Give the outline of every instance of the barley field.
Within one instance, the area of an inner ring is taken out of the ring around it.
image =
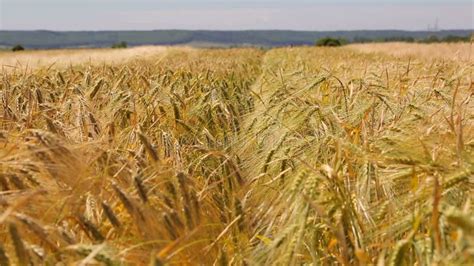
[[[394,53],[393,48],[365,46],[334,48],[297,47],[265,50],[252,48],[208,49],[149,47],[115,51],[107,50],[1,53],[0,99],[0,265],[411,265],[468,265],[474,263],[474,63],[470,57],[455,58],[460,53],[466,56],[470,51],[434,46],[416,46],[422,53]]]

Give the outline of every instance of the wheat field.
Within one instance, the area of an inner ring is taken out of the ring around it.
[[[62,69],[79,65],[102,65],[100,64],[116,65],[151,56],[157,61],[160,55],[164,55],[168,51],[174,48],[161,46],[142,46],[140,47],[134,47],[126,50],[106,48],[100,49],[66,49],[30,51],[24,51],[20,53],[0,52],[0,65],[3,71],[19,71],[28,72],[32,70],[40,68],[53,69]],[[187,48],[180,48],[186,51]]]
[[[471,43],[459,42],[461,43],[441,43],[423,44],[394,42],[396,43],[385,43],[363,44],[352,44],[348,46],[357,51],[367,53],[377,53],[388,54],[396,57],[422,59],[430,61],[434,59],[439,60],[447,60],[461,62],[465,63],[474,61],[474,45]]]
[[[473,61],[456,59],[457,49],[448,49],[440,55],[434,55],[441,48],[432,46],[416,46],[423,54],[393,53],[391,49],[367,45],[358,47],[326,48],[301,47],[270,49],[203,49],[150,47],[116,51],[96,50],[14,53],[0,53],[0,63],[3,67],[0,83],[0,265],[409,265],[468,265],[474,263],[474,103]]]

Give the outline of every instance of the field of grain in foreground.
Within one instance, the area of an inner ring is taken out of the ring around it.
[[[266,51],[255,49],[171,49],[157,56],[145,56],[121,62],[94,64],[85,61],[65,68],[40,66],[29,71],[4,71],[0,81],[1,112],[0,151],[0,264],[24,265],[37,264],[174,265],[299,265],[303,264],[324,265],[394,265],[469,264],[474,262],[473,180],[474,176],[474,112],[472,62],[423,58],[393,57],[389,54],[360,52],[352,48],[283,48]]]

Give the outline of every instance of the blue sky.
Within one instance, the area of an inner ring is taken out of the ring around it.
[[[0,0],[0,29],[22,30],[44,29],[53,30],[133,30],[172,29],[201,29],[224,30],[255,29],[328,30],[387,29],[422,30],[434,25],[437,19],[440,29],[474,29],[473,16],[474,10],[472,0],[332,0],[253,0],[115,0]]]

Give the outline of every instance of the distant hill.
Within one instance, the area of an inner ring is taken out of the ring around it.
[[[344,38],[351,42],[374,41],[379,40],[411,38],[417,40],[425,39],[431,36],[442,38],[449,36],[470,36],[473,30],[446,30],[434,32],[428,31],[373,30],[347,31],[327,31],[323,32],[307,31],[268,30],[260,31],[207,31],[167,30],[145,31],[84,31],[66,32],[44,31],[0,31],[0,47],[9,47],[20,44],[26,48],[34,49],[80,47],[108,47],[115,43],[125,41],[131,46],[146,45],[159,45],[206,44],[206,46],[263,46],[312,45],[320,38],[327,37]]]

